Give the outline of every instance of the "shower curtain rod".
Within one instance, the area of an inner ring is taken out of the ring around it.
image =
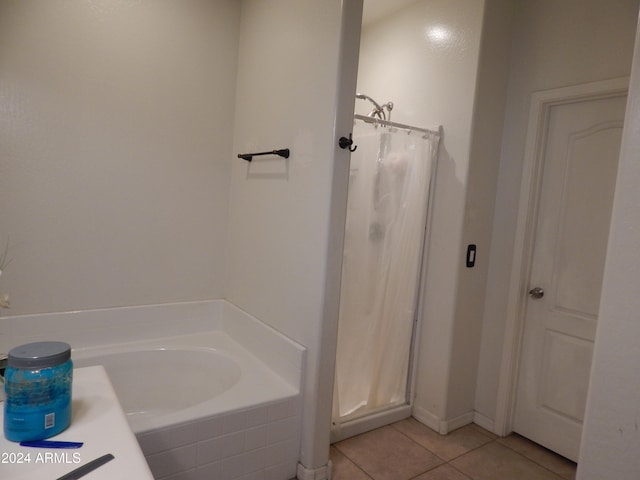
[[[358,114],[354,114],[354,118],[373,124],[393,127],[405,129],[418,132],[434,134],[439,136],[440,134],[439,130],[434,130],[421,128],[386,120],[383,120],[376,118]]]

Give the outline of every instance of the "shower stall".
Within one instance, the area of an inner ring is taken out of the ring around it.
[[[351,159],[341,288],[332,428],[333,440],[339,440],[408,416],[411,412],[411,378],[414,340],[417,324],[424,253],[427,246],[429,200],[439,141],[439,131],[414,127],[390,121],[391,102],[381,105],[366,95],[358,93],[357,98],[370,101],[375,107],[367,116],[355,115]]]

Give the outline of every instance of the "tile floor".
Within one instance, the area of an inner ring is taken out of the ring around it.
[[[333,462],[333,480],[571,480],[575,479],[576,464],[515,434],[505,438],[501,438],[475,425],[465,426],[445,436],[440,435],[410,418],[334,444],[331,448],[331,458]]]

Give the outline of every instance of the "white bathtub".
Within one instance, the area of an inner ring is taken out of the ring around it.
[[[264,404],[295,397],[299,394],[299,390],[287,382],[222,331],[213,331],[204,333],[101,347],[92,347],[74,350],[72,356],[75,367],[103,365],[106,369],[133,431],[140,434],[168,426]]]
[[[159,480],[247,480],[252,479],[281,480],[295,477],[300,445],[302,396],[301,391],[305,349],[281,335],[228,302],[216,301],[16,317],[9,320],[16,344],[43,339],[62,339],[71,344],[74,367],[104,365],[132,428],[136,435],[155,478]],[[60,336],[61,325],[66,333]],[[40,338],[32,334],[39,331]]]
[[[241,368],[233,359],[212,349],[201,349],[186,347],[167,347],[161,344],[157,346],[144,346],[138,350],[128,350],[103,352],[98,355],[91,354],[85,358],[76,360],[78,367],[98,364],[105,366],[132,428],[136,432],[157,428],[172,415],[178,412],[191,411],[195,407],[211,401],[231,389],[241,379]]]

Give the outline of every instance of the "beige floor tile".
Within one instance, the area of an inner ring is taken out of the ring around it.
[[[332,480],[369,480],[372,478],[367,475],[356,465],[347,458],[339,451],[335,447],[331,447],[330,452],[330,458],[333,464],[332,476]]]
[[[441,435],[412,418],[409,418],[393,424],[393,427],[438,456],[447,461],[451,460],[491,441],[490,437],[482,433],[481,429],[471,425],[466,426],[449,433],[448,435]]]
[[[468,427],[474,429],[480,433],[488,437],[493,440],[499,438],[499,436],[475,424],[469,424]]]
[[[507,447],[496,442],[491,442],[452,461],[451,465],[469,476],[474,480],[562,480],[562,477],[555,474]]]
[[[517,434],[513,434],[509,436],[496,441],[512,449],[557,474],[565,480],[575,480],[576,472],[577,467],[575,463]]]
[[[409,480],[443,463],[441,459],[408,438],[393,427],[386,426],[340,442],[334,445],[338,450],[375,480]]]
[[[470,478],[449,465],[443,465],[436,468],[417,477],[412,480],[471,480]]]

